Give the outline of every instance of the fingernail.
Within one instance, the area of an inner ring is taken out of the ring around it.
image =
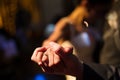
[[[38,65],[41,65],[42,63],[43,62],[38,62]]]

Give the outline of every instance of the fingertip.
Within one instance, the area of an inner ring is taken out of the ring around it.
[[[31,61],[35,61],[35,56],[34,53],[31,57]]]
[[[52,64],[47,65],[50,67],[52,67]]]
[[[31,57],[32,62],[33,61],[33,57]]]
[[[73,52],[73,47],[67,47],[65,48],[64,49],[65,53],[69,53],[68,54]]]
[[[46,62],[48,59],[49,58],[45,55],[43,55],[42,60],[42,62]]]
[[[42,65],[42,62],[38,62],[38,65]]]

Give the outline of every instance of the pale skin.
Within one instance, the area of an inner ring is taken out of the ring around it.
[[[39,47],[35,49],[31,58],[31,60],[35,62],[42,68],[43,72],[49,73],[52,74],[63,74],[63,75],[65,74],[75,76],[80,79],[82,79],[82,64],[72,53],[73,49],[71,48],[73,47],[65,48],[54,42],[50,42],[47,46],[43,47]]]

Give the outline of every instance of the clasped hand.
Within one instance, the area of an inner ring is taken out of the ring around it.
[[[78,59],[72,54],[73,50],[73,48],[69,47],[70,48],[65,48],[54,42],[50,42],[47,46],[39,47],[35,49],[31,58],[31,60],[37,63],[38,63],[38,65],[42,68],[43,72],[55,74],[66,74],[76,76],[79,69],[81,70],[81,68],[80,68]]]

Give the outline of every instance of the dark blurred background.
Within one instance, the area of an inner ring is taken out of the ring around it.
[[[70,14],[75,7],[76,3],[77,0],[0,0],[0,80],[66,80],[65,76],[63,75],[52,75],[43,73],[41,69],[38,65],[31,61],[31,56],[35,48],[41,46],[43,41],[44,40],[50,35],[54,28],[54,24],[61,18]]]

